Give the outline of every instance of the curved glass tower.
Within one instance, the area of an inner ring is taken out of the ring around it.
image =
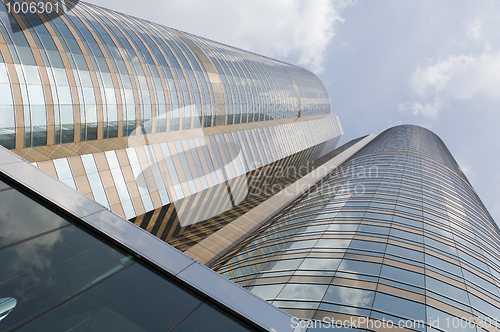
[[[0,7],[1,80],[2,102],[1,144],[9,148],[19,149],[57,144],[97,140],[127,136],[138,127],[145,126],[146,133],[156,133],[297,117],[330,113],[330,98],[324,86],[315,75],[304,69],[135,18],[88,4],[80,3],[61,18],[54,13],[33,14],[9,13],[7,7]]]
[[[386,130],[295,202],[290,210],[272,221],[267,228],[244,242],[239,248],[211,265],[225,276],[300,319],[308,331],[322,331],[333,322],[339,325],[366,330],[386,331],[397,326],[408,330],[429,331],[497,331],[500,326],[500,234],[497,226],[442,141],[435,134],[421,127],[405,125]]]
[[[300,166],[317,158],[326,145],[335,147],[342,133],[338,118],[330,113],[330,99],[324,85],[315,75],[304,69],[169,28],[85,3],[79,2],[72,10],[59,17],[54,13],[8,13],[8,6],[0,6],[0,144],[118,214],[165,240],[185,234],[178,247],[195,243],[229,221],[230,217],[193,226],[232,209],[249,196],[249,183],[263,167],[280,165]]]

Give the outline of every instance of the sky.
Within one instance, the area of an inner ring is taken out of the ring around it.
[[[316,74],[326,85],[332,101],[332,113],[339,116],[344,132],[341,144],[351,139],[371,133],[377,134],[392,126],[400,124],[415,124],[428,128],[441,138],[455,158],[494,219],[500,223],[500,174],[495,165],[500,165],[500,36],[498,29],[500,18],[500,2],[484,0],[469,1],[461,0],[368,1],[354,0],[161,0],[142,0],[139,7],[134,0],[90,0],[91,3],[230,45],[307,68]]]

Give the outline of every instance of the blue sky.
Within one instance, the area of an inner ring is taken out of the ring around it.
[[[264,0],[245,1],[233,0],[143,0],[138,7],[136,1],[122,0],[91,0],[95,4],[224,43],[305,67],[316,73],[328,88],[332,101],[332,112],[339,116],[345,133],[342,142],[370,133],[377,134],[391,126],[399,124],[417,124],[430,129],[443,139],[495,220],[500,222],[500,174],[495,165],[500,165],[500,35],[497,30],[500,19],[500,1],[403,1]]]

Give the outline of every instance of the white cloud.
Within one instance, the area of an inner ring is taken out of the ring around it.
[[[443,109],[454,101],[467,100],[477,97],[485,97],[500,100],[500,51],[492,51],[487,47],[480,55],[470,55],[450,56],[444,60],[433,63],[423,67],[418,66],[411,78],[411,88],[416,100],[399,104],[399,111],[404,112],[410,112],[416,115],[421,115],[435,119]]]
[[[228,43],[262,54],[283,59],[287,58],[295,53],[298,59],[298,64],[305,66],[317,73],[324,71],[324,58],[326,48],[335,33],[336,26],[343,21],[333,3],[327,0],[316,1],[286,0],[272,1],[261,0],[248,3],[243,6],[238,6],[237,11],[226,14],[238,16],[238,24],[230,34],[220,36],[221,41],[228,40]]]
[[[482,38],[483,34],[482,27],[483,27],[483,23],[481,19],[477,18],[472,21],[467,23],[466,24],[466,32],[467,36],[469,39],[478,40]]]
[[[434,100],[433,102],[422,103],[413,101],[414,102],[407,102],[398,104],[398,110],[402,113],[411,113],[416,116],[422,115],[429,118],[436,119],[442,105],[438,101]]]
[[[150,0],[144,0],[139,7],[135,2],[109,0],[104,6],[161,24],[198,35],[233,46],[239,47],[250,51],[286,61],[292,61],[316,73],[324,71],[325,55],[327,47],[334,36],[337,28],[344,21],[338,11],[353,4],[355,0],[257,0],[251,1],[217,0],[210,1],[202,0],[172,0],[161,2]],[[90,0],[99,5],[100,0]]]

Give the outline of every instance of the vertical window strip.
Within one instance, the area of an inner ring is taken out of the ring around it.
[[[104,188],[100,175],[97,168],[93,154],[87,154],[81,156],[81,157],[85,170],[87,176],[94,196],[94,200],[98,202],[109,209],[110,207]]]
[[[76,190],[76,186],[72,172],[67,158],[58,158],[60,159],[55,159],[54,158],[53,163],[55,167],[57,175],[60,180]]]

